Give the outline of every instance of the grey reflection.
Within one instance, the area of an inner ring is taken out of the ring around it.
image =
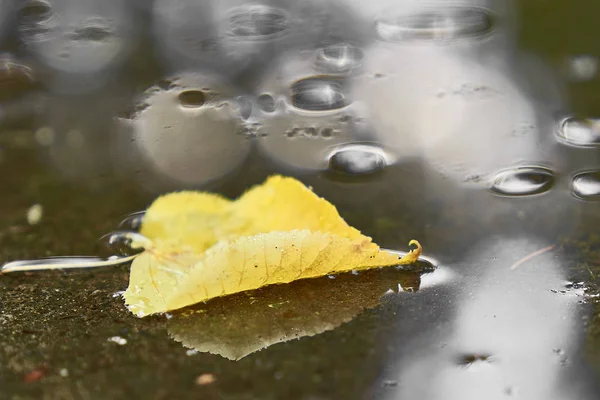
[[[12,14],[14,8],[12,0],[0,0],[0,40],[3,39],[9,27],[10,22],[10,18]]]
[[[199,67],[212,69],[226,76],[233,76],[268,63],[268,59],[292,43],[286,34],[290,27],[290,17],[285,2],[266,4],[235,5],[230,2],[182,0],[157,0],[153,6],[154,22],[154,34],[160,51],[163,56],[161,61],[174,72]]]
[[[114,160],[110,156],[110,144],[115,127],[113,119],[114,114],[120,105],[113,92],[96,92],[92,95],[68,97],[53,97],[45,99],[44,107],[36,120],[35,140],[41,155],[47,161],[68,180],[74,181],[85,187],[97,189],[102,187],[110,177]]]
[[[578,379],[565,380],[565,367],[578,368],[577,359],[572,355],[576,349],[576,331],[578,294],[574,293],[564,295],[556,292],[566,284],[560,261],[552,251],[537,255],[515,269],[510,268],[520,259],[546,247],[545,243],[525,238],[511,239],[499,237],[480,243],[460,267],[464,277],[462,285],[466,290],[459,294],[457,314],[446,327],[403,343],[405,347],[416,346],[402,359],[396,362],[386,377],[397,382],[397,387],[387,390],[382,398],[472,399],[502,399],[512,396],[527,399],[570,399],[589,398],[584,395],[585,388]]]
[[[126,2],[122,0],[107,0],[100,3],[93,0],[29,0],[22,3],[19,10],[19,31],[21,40],[28,52],[39,64],[53,72],[52,81],[54,90],[71,92],[90,90],[103,86],[113,70],[123,62],[130,48],[134,33],[134,21]]]
[[[429,46],[405,46],[399,43],[379,42],[364,49],[363,72],[355,77],[348,87],[348,96],[353,99],[353,108],[359,116],[364,118],[372,139],[392,151],[399,160],[420,159],[438,173],[457,182],[471,181],[470,177],[478,176],[480,185],[500,170],[516,163],[537,163],[542,159],[549,165],[555,165],[554,141],[544,134],[555,123],[550,116],[555,104],[559,103],[558,90],[553,90],[551,76],[528,64],[529,60],[518,53],[514,55],[503,30],[494,30],[485,41],[480,41],[468,46],[460,41],[449,43],[445,47]],[[520,76],[526,65],[537,78],[533,88],[529,76]],[[541,84],[548,88],[543,99],[535,99],[536,91]]]
[[[238,135],[242,123],[230,101],[232,94],[231,88],[216,75],[197,73],[186,73],[161,82],[147,89],[132,108],[132,112],[118,120],[122,128],[114,149],[121,167],[135,174],[136,181],[142,185],[156,188],[197,187],[225,176],[242,164],[250,150],[251,142]]]

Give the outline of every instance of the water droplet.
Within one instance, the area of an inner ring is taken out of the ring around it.
[[[562,121],[561,125],[557,133],[557,136],[560,141],[566,144],[579,147],[587,147],[600,146],[600,119],[595,118],[581,119],[577,119],[573,117],[569,117]]]
[[[360,49],[347,44],[338,44],[323,48],[317,51],[316,60],[316,67],[321,70],[332,73],[348,73],[360,67],[364,54]]]
[[[453,39],[480,36],[488,33],[492,28],[493,23],[490,15],[482,9],[462,7],[451,7],[443,9],[423,11],[419,13],[383,18],[377,21],[375,28],[379,37],[387,41],[398,41],[428,39]]]
[[[352,144],[339,147],[333,151],[329,157],[329,167],[332,171],[345,174],[355,175],[370,174],[381,170],[387,166],[386,154],[380,148],[369,145],[360,145]]]
[[[543,193],[551,189],[554,183],[554,177],[552,171],[548,169],[539,167],[516,167],[498,172],[493,180],[491,187],[491,191],[499,195],[510,196],[522,196],[533,195]]]
[[[205,104],[206,98],[205,100],[205,95],[202,91],[196,90],[187,90],[180,93],[178,97],[181,106],[185,108],[197,108],[201,107]]]
[[[267,94],[263,94],[259,96],[258,95],[257,101],[258,105],[263,112],[271,113],[275,111],[276,110],[276,106],[274,98],[271,95]]]
[[[577,174],[573,179],[572,184],[572,191],[575,196],[581,199],[586,200],[600,200],[600,171],[591,171]]]
[[[229,35],[240,38],[251,39],[263,39],[280,34],[287,29],[288,23],[288,19],[285,13],[281,10],[272,7],[261,5],[252,5],[254,6],[241,7],[234,10],[229,17]]]
[[[129,215],[124,219],[120,222],[119,227],[126,230],[138,231],[141,227],[145,213],[145,211],[139,211]]]
[[[301,109],[313,111],[324,111],[342,108],[346,106],[346,99],[344,93],[343,81],[324,77],[314,77],[301,80],[293,84],[291,89],[292,93],[291,100],[294,106]]]

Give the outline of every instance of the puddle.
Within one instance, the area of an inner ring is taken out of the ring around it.
[[[0,275],[0,381],[4,395],[16,398],[238,398],[367,399],[597,399],[600,358],[600,239],[598,234],[600,187],[600,127],[598,27],[595,0],[527,2],[493,0],[427,1],[287,1],[105,0],[0,0],[0,261],[42,259],[37,267],[61,262],[63,269]],[[345,220],[382,246],[392,248],[417,238],[426,250],[421,271],[387,269],[328,276],[217,299],[165,315],[136,318],[124,307],[123,290],[128,287],[129,265],[118,265],[131,254],[132,232],[141,228],[145,209],[158,194],[199,188],[234,198],[273,173],[294,176],[333,203]],[[76,267],[92,262],[105,268],[82,270]],[[86,257],[106,253],[123,258]],[[97,239],[119,226],[119,232]]]

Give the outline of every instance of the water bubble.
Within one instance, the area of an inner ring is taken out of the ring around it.
[[[198,90],[187,90],[180,93],[178,97],[179,102],[182,107],[187,108],[197,108],[202,107],[205,103],[206,99],[205,95],[202,91]]]
[[[588,172],[583,172],[578,174],[573,178],[572,185],[572,193],[577,197],[584,200],[600,200],[600,171],[592,171]]]
[[[148,248],[152,246],[150,239],[136,232],[124,231],[114,232],[103,236],[100,240],[105,246],[108,249],[114,254],[127,257],[141,252],[146,248]]]
[[[361,64],[364,54],[360,49],[347,44],[338,44],[323,48],[317,51],[316,60],[316,67],[320,70],[332,73],[348,73],[359,68]]]
[[[509,196],[525,196],[543,193],[551,189],[554,183],[554,176],[551,170],[540,167],[516,167],[504,170],[497,173],[492,182],[491,191],[498,195]]]
[[[288,25],[288,19],[286,14],[281,10],[267,6],[261,5],[255,5],[247,7],[241,7],[234,10],[230,15],[228,32],[230,36],[248,39],[265,39],[279,34],[286,30]]]
[[[119,228],[127,230],[139,231],[140,230],[146,211],[139,211],[129,215],[119,223]]]
[[[258,105],[263,112],[271,113],[275,111],[276,109],[276,104],[274,99],[271,95],[267,94],[263,94],[259,96],[258,95],[257,101]]]
[[[329,156],[329,169],[335,172],[352,175],[360,175],[373,173],[381,170],[387,166],[388,162],[386,158],[386,153],[380,148],[370,145],[365,145],[352,144],[341,146],[335,149]]]
[[[324,77],[314,77],[301,80],[293,84],[291,89],[292,93],[291,98],[292,104],[299,109],[314,111],[324,111],[342,108],[347,105],[344,90],[344,86],[342,81],[336,79]]]
[[[450,7],[444,9],[423,11],[419,13],[382,18],[376,22],[375,28],[378,35],[382,40],[391,41],[400,41],[426,39],[452,39],[481,36],[491,31],[493,25],[491,16],[484,10],[475,8],[457,7]]]
[[[556,135],[560,141],[566,144],[579,147],[592,147],[600,145],[600,119],[595,118],[579,119],[572,117],[570,117],[563,120]]]

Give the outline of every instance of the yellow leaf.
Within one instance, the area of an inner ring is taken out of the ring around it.
[[[416,241],[417,249],[400,259],[397,255],[383,251],[367,237],[348,225],[339,215],[335,207],[294,179],[276,176],[271,178],[264,184],[253,188],[234,202],[218,196],[204,193],[183,192],[162,196],[148,209],[140,232],[154,244],[134,261],[131,268],[130,283],[125,295],[126,302],[130,310],[140,316],[168,311],[211,299],[272,284],[287,283],[298,279],[311,278],[330,274],[390,265],[406,264],[416,261],[421,250]]]

